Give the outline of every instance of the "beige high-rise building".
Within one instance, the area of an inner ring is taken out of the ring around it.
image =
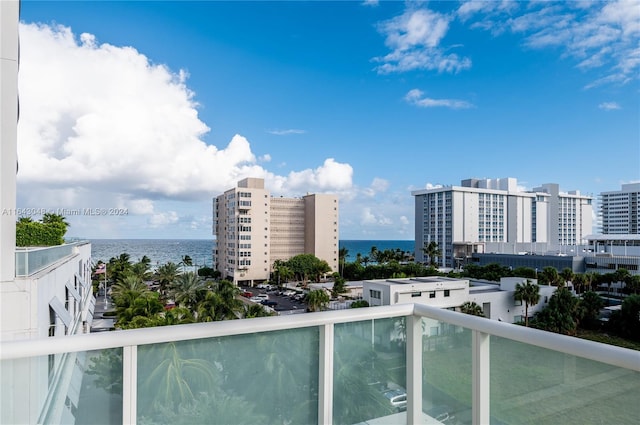
[[[214,267],[226,278],[236,283],[251,284],[269,279],[274,261],[279,260],[285,261],[297,254],[312,254],[328,263],[334,272],[338,270],[339,230],[338,229],[339,206],[337,196],[326,194],[311,194],[298,198],[271,197],[269,190],[264,188],[264,180],[260,178],[247,178],[238,182],[237,187],[230,189],[213,199],[213,233],[216,238],[213,254]]]

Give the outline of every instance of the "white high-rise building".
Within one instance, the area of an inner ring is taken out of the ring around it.
[[[500,252],[505,250],[507,245],[513,250],[526,248],[535,251],[539,243],[547,251],[565,245],[579,245],[585,243],[585,236],[591,233],[592,219],[592,199],[577,192],[561,193],[557,184],[546,184],[527,192],[518,190],[516,178],[481,179],[464,179],[459,186],[450,186],[412,191],[415,201],[415,222],[416,260],[425,261],[425,255],[422,249],[431,242],[436,242],[442,253],[437,262],[441,267],[454,267],[475,252]]]
[[[338,270],[339,233],[338,228],[338,200],[336,196],[325,194],[312,194],[299,198],[271,197],[270,193],[264,186],[264,180],[259,178],[247,178],[238,182],[237,187],[230,189],[213,199],[213,232],[216,239],[213,255],[214,267],[226,278],[236,283],[252,283],[269,279],[274,261],[279,260],[285,261],[297,254],[312,254],[328,263],[334,272]]]
[[[640,210],[638,205],[640,198],[640,183],[622,184],[621,190],[617,191],[604,192],[600,194],[600,204],[601,234],[640,234]]]

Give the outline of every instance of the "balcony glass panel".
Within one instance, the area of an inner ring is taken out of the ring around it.
[[[138,347],[138,423],[151,424],[194,424],[198,423],[217,424],[305,424],[317,422],[318,411],[319,347],[319,332],[317,327],[167,343],[142,346]]]
[[[470,330],[431,319],[422,318],[423,336],[423,401],[422,408],[424,413],[437,420],[444,423],[472,424],[472,336]]]
[[[16,276],[28,276],[47,267],[63,258],[72,254],[74,247],[78,244],[67,244],[63,245],[39,248],[16,248],[15,256],[16,272]]]
[[[122,423],[123,402],[122,367],[122,347],[88,352],[86,354],[87,360],[80,393],[75,423],[90,424]]]
[[[122,348],[85,352],[75,352],[9,360],[4,360],[0,363],[2,384],[2,406],[0,410],[0,424],[43,423],[74,423],[93,424],[122,423]]]
[[[640,417],[640,404],[637,399],[640,392],[640,373],[582,358],[497,337],[491,336],[491,423],[500,424],[511,423],[540,425],[545,424],[627,424],[636,423]]]
[[[336,324],[334,330],[334,377],[333,400],[333,424],[354,424],[377,418],[386,417],[406,409],[406,344],[405,317],[391,318]]]

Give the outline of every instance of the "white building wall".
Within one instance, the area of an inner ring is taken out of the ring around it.
[[[49,337],[50,324],[50,306],[55,298],[66,309],[70,317],[70,323],[67,327],[61,318],[57,317],[54,324],[56,336],[82,332],[89,328],[90,322],[85,328],[82,322],[91,320],[89,309],[93,307],[93,297],[91,285],[91,244],[85,243],[73,247],[73,254],[52,264],[44,269],[29,276],[16,277],[14,281],[0,286],[0,298],[2,302],[0,329],[0,340],[43,338]],[[74,293],[79,295],[80,299],[74,297]]]
[[[0,285],[11,282],[15,275],[15,259],[14,255],[16,222],[17,218],[15,214],[16,204],[17,139],[18,99],[18,36],[19,2],[11,0],[4,1],[0,2],[0,162],[0,208],[3,213],[0,216]]]
[[[519,303],[514,300],[515,288],[516,283],[526,283],[526,279],[515,277],[509,278],[502,278],[500,284],[485,286],[498,290],[488,291],[483,291],[481,287],[475,287],[470,290],[468,301],[473,302],[482,307],[489,305],[485,310],[490,312],[488,318],[492,320],[499,320],[508,323],[515,323],[524,320],[526,307],[524,303]],[[540,312],[546,305],[549,299],[557,288],[544,285],[540,287],[540,302],[533,306],[529,306],[528,311],[529,317],[533,317],[535,313]],[[537,283],[537,280],[531,279],[531,283]]]
[[[600,207],[599,214],[601,221],[600,225],[602,234],[640,234],[640,183],[622,184],[620,191],[613,191],[603,192],[599,195],[600,199]]]
[[[452,245],[467,245],[475,243],[495,244],[499,243],[510,244],[539,242],[550,243],[555,246],[579,244],[590,232],[587,227],[591,225],[591,197],[581,196],[578,192],[560,193],[558,184],[546,184],[529,192],[517,192],[517,180],[511,178],[506,179],[464,180],[461,186],[457,186],[413,191],[415,197],[416,257],[418,261],[427,261],[421,251],[424,246],[431,241],[437,242],[444,255],[442,267],[456,267],[452,252]],[[451,197],[450,209],[447,211],[447,196]]]
[[[481,283],[474,281],[470,287],[470,280],[436,277],[423,278],[375,280],[363,281],[363,299],[367,301],[370,306],[391,305],[403,303],[418,303],[441,308],[456,308],[467,302],[474,302],[483,308],[489,319],[503,321],[509,323],[516,323],[518,318],[524,319],[525,313],[525,305],[514,301],[515,285],[526,281],[526,279],[516,277],[510,278],[503,278],[500,283]],[[530,306],[528,311],[529,317],[542,310],[557,288],[550,286],[540,286],[540,302],[534,306]],[[372,291],[381,293],[378,299]],[[449,296],[445,296],[444,290],[449,290]],[[530,282],[537,283],[536,279]]]

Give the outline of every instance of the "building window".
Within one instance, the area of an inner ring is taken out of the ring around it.
[[[412,299],[414,297],[419,297],[421,296],[421,292],[412,292],[411,295]]]
[[[444,290],[444,296],[446,297],[450,297],[450,290]]]
[[[375,290],[370,290],[370,297],[374,299],[381,299],[381,291]]]
[[[435,298],[436,296],[436,295],[435,291],[431,291],[430,293],[429,291],[429,298]]]

